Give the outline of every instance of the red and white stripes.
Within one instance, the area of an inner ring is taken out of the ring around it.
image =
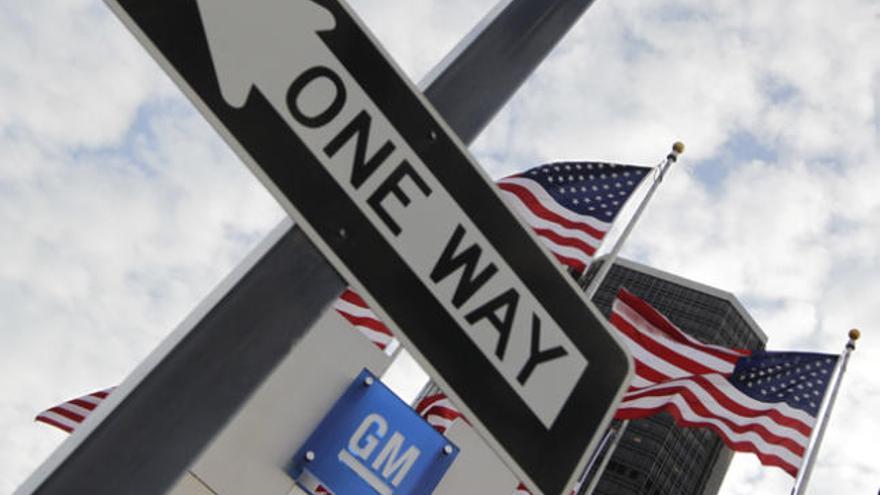
[[[601,221],[590,216],[582,215],[564,207],[552,198],[541,185],[525,177],[517,175],[500,179],[496,184],[502,190],[502,194],[517,211],[545,245],[561,263],[579,272],[583,271],[590,263],[603,238],[611,227],[611,223]]]
[[[754,400],[739,391],[721,374],[707,374],[676,379],[627,393],[616,415],[617,419],[637,419],[665,411],[670,413],[680,425],[708,427],[717,433],[733,450],[755,453],[763,464],[777,466],[795,476],[802,460],[815,419],[803,411],[792,408],[784,403],[766,403]]]
[[[101,404],[115,387],[102,390],[80,397],[70,400],[41,412],[35,417],[35,421],[46,423],[68,432],[72,432],[75,428],[85,420],[87,416]]]
[[[709,373],[729,374],[734,370],[735,364],[739,358],[751,354],[746,350],[734,350],[715,345],[705,344],[686,334],[654,308],[625,289],[621,289],[613,303],[610,322],[620,333],[635,362],[635,375],[629,389],[637,389],[671,379]]]
[[[458,418],[464,419],[462,414],[452,403],[444,393],[443,394],[435,385],[430,392],[422,397],[415,407],[415,411],[421,416],[439,432],[444,434]]]
[[[334,305],[336,311],[374,344],[388,355],[392,355],[399,345],[399,341],[394,337],[391,331],[368,306],[361,296],[348,287],[339,297]]]
[[[674,417],[679,425],[712,428],[733,450],[755,453],[763,464],[777,466],[795,476],[802,460],[815,419],[806,412],[793,408],[782,402],[765,402],[753,399],[735,388],[728,378],[733,373],[737,360],[750,354],[748,350],[735,350],[702,343],[681,331],[654,308],[622,288],[613,305],[611,322],[621,333],[635,360],[636,374],[615,415],[616,419],[638,419],[665,411]]]

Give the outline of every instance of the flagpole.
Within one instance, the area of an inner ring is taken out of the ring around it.
[[[672,150],[660,164],[656,166],[654,180],[650,188],[632,216],[621,234],[616,241],[610,253],[603,262],[600,268],[585,290],[586,298],[591,301],[615,261],[624,243],[627,239],[668,170],[684,151],[684,144],[676,141],[672,146]],[[618,443],[628,425],[629,421],[625,419],[615,431],[613,438],[588,486],[582,493],[586,495],[592,494]],[[588,462],[584,476],[586,476],[601,454],[601,449],[596,449]],[[582,284],[586,281],[587,274],[586,270],[578,283]],[[607,431],[603,443],[608,439]]]
[[[580,493],[583,495],[591,495],[596,488],[600,479],[610,460],[612,455],[620,441],[629,423],[629,420],[625,420],[615,429],[610,429],[609,431],[612,436],[611,441],[605,454],[602,458],[600,463],[596,470],[595,474],[591,477],[587,487]],[[591,465],[595,463],[593,458],[591,460]]]
[[[820,420],[814,429],[805,452],[803,464],[799,470],[792,489],[791,495],[801,495],[805,492],[814,463],[823,438],[828,421],[836,399],[837,394],[851,354],[855,347],[855,342],[860,338],[860,330],[851,328],[848,335],[849,339],[839,359],[832,378],[833,382],[831,392],[826,394],[820,406],[819,414]]]
[[[598,446],[591,456],[589,460],[577,482],[576,486],[577,488],[574,493],[576,495],[582,491],[581,489],[585,484],[588,475],[593,468],[601,453],[613,436],[614,430],[608,428],[604,434]]]
[[[628,222],[624,230],[615,242],[613,249],[602,264],[599,271],[589,284],[585,291],[586,296],[588,300],[592,300],[599,287],[615,261],[623,244],[626,240],[664,177],[667,171],[684,151],[684,144],[680,142],[674,142],[671,152],[667,155],[666,159],[655,168],[655,177],[651,187]],[[586,280],[587,272],[585,272],[579,281],[581,284]]]

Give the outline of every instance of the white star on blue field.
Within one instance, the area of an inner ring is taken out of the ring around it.
[[[556,162],[529,170],[526,175],[540,184],[551,196],[555,201],[580,214],[591,216],[601,221],[608,222],[613,220],[628,198],[641,183],[641,179],[651,171],[649,168],[605,163]]]

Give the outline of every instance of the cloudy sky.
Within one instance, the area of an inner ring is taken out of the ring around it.
[[[556,158],[602,160],[654,165],[678,138],[689,146],[624,250],[624,256],[737,294],[769,336],[771,348],[840,352],[850,327],[863,329],[812,479],[811,493],[875,493],[880,485],[880,465],[875,454],[878,439],[880,324],[880,193],[880,5],[874,0],[672,0],[665,2],[598,0],[472,147],[476,159],[493,178]],[[65,434],[31,420],[39,410],[69,398],[119,383],[283,216],[282,211],[104,5],[96,0],[0,2],[0,445],[0,492],[11,492],[63,439]],[[493,4],[493,0],[358,0],[351,3],[408,75],[417,82]],[[737,455],[722,489],[723,494],[788,493],[792,480],[779,469],[762,468],[751,455]]]

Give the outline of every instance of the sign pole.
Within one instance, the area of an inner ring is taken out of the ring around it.
[[[93,420],[83,425],[19,488],[18,493],[158,493],[169,488],[301,337],[344,287],[344,283],[299,229],[285,221],[191,315],[109,398],[104,412],[96,412]],[[470,143],[592,2],[592,0],[515,0],[501,3],[494,16],[427,87],[425,94],[463,142]],[[122,17],[128,17],[115,0],[107,2]],[[194,2],[181,3],[181,8],[195,8]],[[519,47],[514,55],[508,48],[513,44]]]

